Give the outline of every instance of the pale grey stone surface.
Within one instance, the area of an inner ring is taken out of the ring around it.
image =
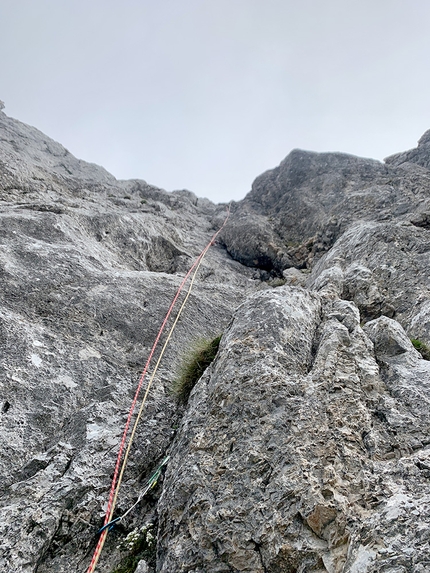
[[[413,221],[416,225],[429,227],[430,215],[430,171],[415,163],[407,163],[407,168],[396,163],[384,164],[374,160],[361,158],[339,153],[315,153],[294,149],[279,166],[262,174],[254,181],[251,192],[240,202],[233,205],[231,221],[223,236],[227,249],[234,258],[249,266],[264,266],[279,273],[289,266],[309,268],[329,250],[344,231],[357,221]],[[430,159],[430,145],[426,144],[420,151],[421,157]]]
[[[0,113],[0,454],[1,497],[0,502],[0,570],[10,573],[83,570],[100,526],[120,438],[137,381],[162,320],[185,272],[215,231],[210,221],[214,206],[186,191],[169,194],[139,181],[118,182],[102,168],[79,161],[43,134]],[[164,455],[174,434],[178,413],[170,389],[181,353],[198,337],[219,335],[228,323],[235,308],[256,285],[252,272],[233,260],[216,244],[204,260],[186,311],[161,368],[139,431],[117,510],[121,513],[134,502],[142,483]],[[116,558],[117,533],[112,533],[100,571],[110,571]],[[131,527],[137,518],[154,515],[155,498],[135,511],[124,527]]]
[[[361,320],[366,321],[385,315],[398,320],[411,338],[421,339],[430,345],[430,234],[428,230],[408,223],[389,222],[368,222],[353,224],[335,244],[328,254],[315,265],[307,283],[310,288],[320,290],[323,280],[343,298],[354,301],[360,310]]]
[[[253,573],[427,573],[430,569],[430,364],[411,346],[410,337],[430,344],[430,185],[428,133],[424,134],[417,153],[388,160],[387,164],[340,154],[291,153],[279,167],[258,177],[245,201],[232,205],[232,217],[220,243],[211,248],[155,383],[131,456],[116,515],[133,505],[148,478],[166,454],[171,455],[165,474],[146,498],[109,536],[97,571],[109,573],[129,555],[120,545],[127,535],[147,523],[158,537],[157,556],[141,556],[137,571],[207,573],[246,571]],[[0,569],[1,573],[84,573],[97,539],[121,433],[139,375],[164,314],[183,275],[225,217],[225,206],[216,206],[188,191],[169,193],[140,181],[117,181],[102,168],[79,160],[40,132],[0,113]],[[169,392],[182,351],[196,338],[224,333],[217,358],[193,389],[187,408],[177,406]]]
[[[308,275],[294,267],[292,267],[284,270],[282,274],[283,278],[285,279],[286,283],[292,286],[305,286]]]
[[[135,573],[147,573],[149,572],[149,568],[147,564],[144,560],[140,560],[142,561],[139,561],[138,565],[135,571]]]
[[[233,323],[225,335],[217,360],[196,386],[175,443],[159,507],[160,519],[158,569],[161,573],[185,571],[247,571],[251,572],[314,571],[369,573],[402,564],[404,571],[425,571],[428,565],[430,513],[429,497],[430,423],[430,363],[421,358],[398,323],[384,316],[366,324],[365,333],[359,326],[358,311],[353,303],[339,300],[328,302],[304,290],[286,286],[250,297],[236,313]]]

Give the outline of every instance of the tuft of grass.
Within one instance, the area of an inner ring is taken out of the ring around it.
[[[425,360],[430,360],[430,348],[423,342],[418,339],[411,339],[411,342],[415,348],[422,356]]]
[[[285,285],[287,281],[287,279],[282,277],[276,277],[269,282],[269,285],[274,288]]]
[[[180,365],[177,380],[174,382],[172,390],[178,401],[184,404],[187,403],[188,399],[193,388],[204,372],[214,359],[218,351],[221,336],[218,336],[211,340],[204,339],[195,342],[192,348],[187,352]]]

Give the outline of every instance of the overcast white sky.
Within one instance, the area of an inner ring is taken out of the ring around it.
[[[102,165],[119,178],[140,178],[168,190],[187,188],[216,202],[242,198],[249,190],[255,176],[276,165],[294,148],[344,152],[380,159],[392,153],[415,147],[417,139],[430,127],[430,0],[0,0],[0,95],[8,115],[35,126],[64,145],[77,157]]]

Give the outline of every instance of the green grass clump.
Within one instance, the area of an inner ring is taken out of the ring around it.
[[[269,282],[269,285],[274,288],[285,285],[287,281],[287,279],[286,278],[276,277]]]
[[[217,353],[222,336],[218,336],[210,341],[206,339],[197,341],[184,357],[180,366],[177,379],[174,383],[173,388],[173,393],[176,397],[178,401],[185,404],[188,400],[190,394],[196,383],[200,378],[206,369],[214,359]]]
[[[430,348],[423,342],[418,339],[411,339],[411,341],[416,350],[418,350],[422,356],[425,360],[430,360]]]

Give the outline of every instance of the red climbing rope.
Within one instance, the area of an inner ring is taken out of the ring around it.
[[[211,246],[213,245],[217,237],[226,224],[230,214],[230,209],[228,206],[227,215],[222,225],[214,235],[195,261],[183,279],[172,301],[159,330],[139,380],[138,384],[129,412],[123,433],[118,453],[107,506],[104,523],[101,533],[90,564],[86,573],[93,573],[97,564],[109,529],[106,526],[111,520],[114,509],[113,505],[117,496],[117,481],[129,429],[131,421],[141,389],[150,364],[162,334],[175,305],[187,281],[194,269],[198,269],[202,260]]]

